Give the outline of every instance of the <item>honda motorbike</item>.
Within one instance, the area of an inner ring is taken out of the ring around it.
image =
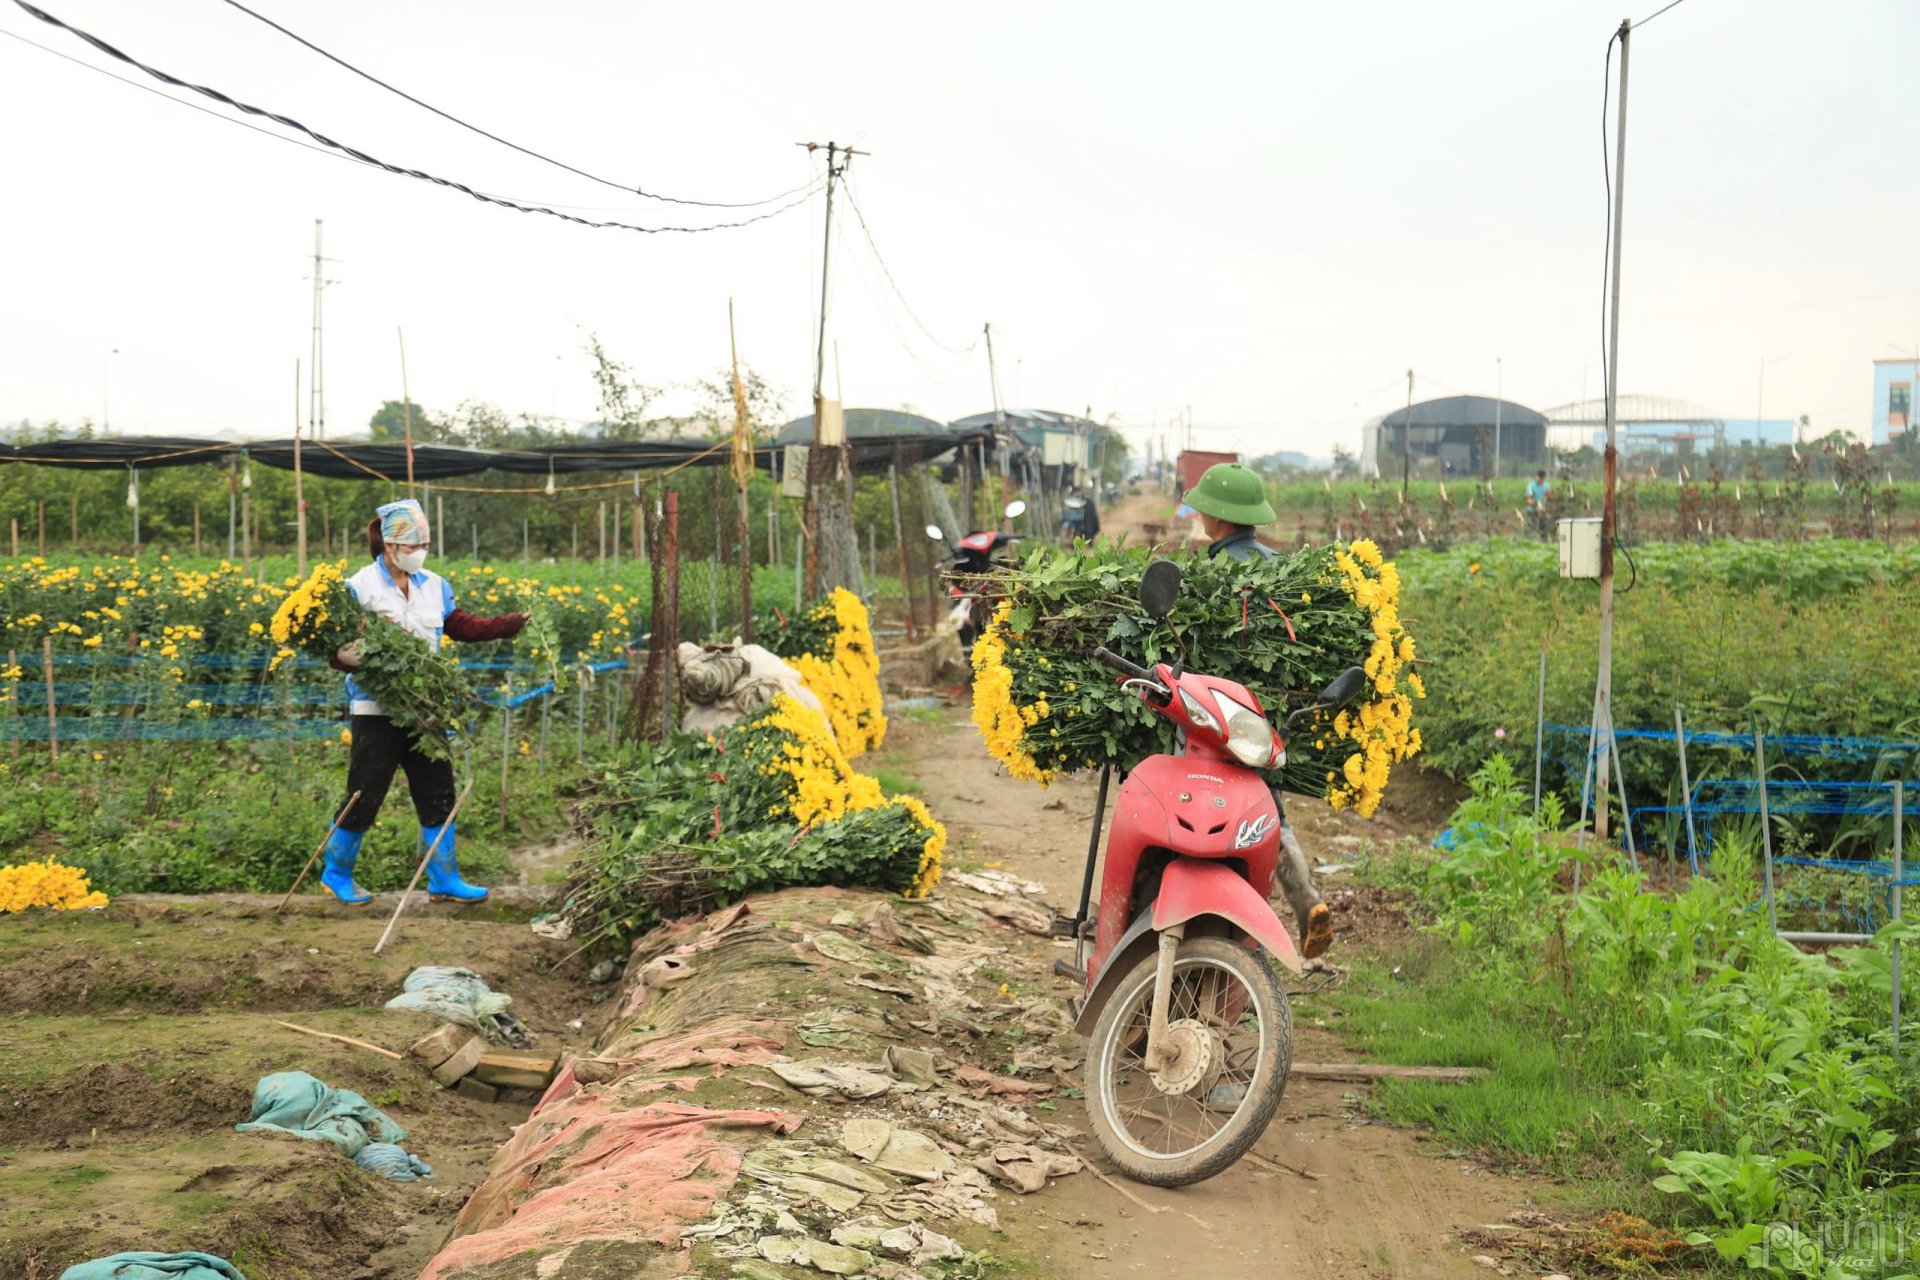
[[[958,635],[963,653],[970,659],[972,647],[991,615],[991,602],[981,596],[977,580],[999,566],[993,555],[1019,540],[1019,536],[1002,530],[972,532],[954,542],[946,562],[949,567],[946,577],[972,581],[949,581],[948,594],[951,603],[948,624]],[[1011,522],[1027,510],[1024,501],[1014,500],[1003,509],[1004,518]],[[938,525],[928,524],[925,531],[930,540],[946,544],[946,534]]]
[[[1286,745],[1254,695],[1240,684],[1186,670],[1181,662],[1142,666],[1101,646],[1093,654],[1134,694],[1181,729],[1179,752],[1148,757],[1123,774],[1107,846],[1097,911],[1088,912],[1112,768],[1101,777],[1078,913],[1054,918],[1052,932],[1075,940],[1075,962],[1056,961],[1054,972],[1083,984],[1082,999],[1070,1002],[1078,1034],[1091,1036],[1085,1071],[1086,1108],[1091,1130],[1111,1161],[1134,1180],[1161,1186],[1187,1185],[1223,1172],[1253,1146],[1275,1114],[1291,1068],[1292,1032],[1289,1000],[1269,959],[1297,975],[1304,966],[1287,929],[1269,905],[1280,853],[1280,814],[1261,771],[1285,764]],[[1152,617],[1166,618],[1182,586],[1178,565],[1158,560],[1144,574],[1140,602]],[[1350,668],[1284,723],[1350,703],[1367,683],[1362,668]]]

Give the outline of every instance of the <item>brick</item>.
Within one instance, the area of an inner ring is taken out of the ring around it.
[[[415,1057],[421,1060],[429,1069],[438,1067],[448,1060],[473,1034],[471,1030],[449,1023],[441,1026],[434,1031],[414,1042],[408,1051]]]
[[[477,1035],[471,1035],[469,1039],[445,1061],[433,1070],[434,1077],[444,1085],[450,1087],[474,1070],[487,1051],[486,1041]]]
[[[491,1103],[497,1101],[499,1092],[495,1087],[468,1076],[459,1080],[455,1088],[459,1094],[479,1101]]]

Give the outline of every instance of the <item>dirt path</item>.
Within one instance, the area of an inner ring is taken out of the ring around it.
[[[1370,1122],[1361,1087],[1297,1079],[1290,1084],[1279,1116],[1255,1150],[1269,1165],[1246,1161],[1207,1183],[1176,1191],[1128,1186],[1130,1192],[1164,1212],[1151,1212],[1096,1177],[1071,1177],[1056,1182],[1036,1215],[1019,1215],[1010,1229],[1048,1275],[1090,1280],[1136,1276],[1148,1267],[1171,1280],[1261,1272],[1281,1263],[1303,1276],[1461,1277],[1485,1274],[1455,1235],[1535,1204],[1540,1185],[1487,1172],[1446,1154],[1419,1134]],[[1044,790],[1002,776],[958,710],[949,724],[902,724],[888,739],[887,759],[922,780],[922,795],[948,825],[953,863],[1000,868],[1047,885],[1048,900],[1070,911],[1078,896],[1097,782],[1076,777]],[[1370,823],[1300,797],[1289,808],[1309,853],[1327,861],[1361,854],[1374,844],[1433,829],[1429,817],[1386,814]],[[1366,890],[1342,889],[1333,875],[1321,883],[1341,922],[1331,960],[1383,933],[1405,932],[1404,922],[1375,916]],[[1307,1002],[1296,1001],[1296,1058],[1307,1062],[1351,1059],[1330,1033],[1313,1027]],[[1044,939],[1028,939],[1026,976],[1039,990],[1071,995],[1071,984],[1048,975],[1057,951]],[[1061,1117],[1084,1126],[1080,1103],[1062,1102]]]

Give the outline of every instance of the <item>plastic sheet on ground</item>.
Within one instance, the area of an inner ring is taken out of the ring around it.
[[[469,969],[445,966],[421,966],[412,971],[403,982],[403,993],[387,1002],[385,1008],[426,1013],[448,1022],[473,1029],[494,1042],[524,1049],[530,1042],[522,1025],[508,1010],[512,1003],[511,995],[493,991],[479,974]]]
[[[653,1041],[623,1054],[594,1059],[593,1073],[605,1077],[591,1083],[610,1083],[640,1072],[662,1073],[699,1067],[727,1068],[746,1065],[760,1065],[770,1062],[782,1047],[777,1024],[740,1020],[720,1020],[682,1035]],[[572,1095],[586,1082],[579,1079],[574,1060],[564,1064],[541,1100],[542,1108]]]
[[[73,1265],[61,1273],[60,1280],[245,1280],[243,1274],[229,1262],[213,1255],[197,1252],[171,1253],[129,1252]]]
[[[375,1142],[367,1144],[354,1157],[355,1163],[363,1169],[395,1181],[411,1181],[434,1178],[433,1170],[422,1160],[395,1144]]]
[[[307,1072],[280,1072],[263,1077],[255,1087],[250,1121],[234,1126],[240,1132],[271,1130],[333,1144],[345,1157],[355,1157],[369,1142],[396,1143],[406,1139],[407,1131],[355,1091],[331,1089]]]
[[[716,1111],[674,1102],[625,1111],[603,1091],[591,1089],[540,1106],[501,1151],[490,1174],[467,1202],[456,1224],[456,1237],[429,1263],[419,1280],[429,1280],[532,1252],[559,1250],[582,1240],[677,1244],[682,1226],[705,1217],[738,1180],[743,1148],[723,1138],[730,1131],[791,1132],[803,1122],[800,1114],[766,1111]]]

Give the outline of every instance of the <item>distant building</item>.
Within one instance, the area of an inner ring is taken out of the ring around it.
[[[1703,453],[1714,447],[1777,447],[1795,443],[1795,422],[1790,419],[1764,420],[1727,418],[1705,425],[1691,421],[1656,422],[1637,421],[1617,427],[1617,446],[1623,454],[1658,453],[1681,455]],[[1605,431],[1592,432],[1589,443],[1596,452],[1605,450]]]
[[[1920,383],[1920,365],[1913,359],[1892,358],[1874,360],[1874,405],[1871,423],[1871,443],[1880,444],[1911,428],[1914,411],[1913,399],[1916,383]]]
[[[1233,452],[1183,450],[1177,457],[1177,472],[1181,495],[1195,486],[1206,471],[1213,466],[1222,463],[1235,463],[1240,461],[1240,454]]]
[[[1478,475],[1489,468],[1497,433],[1501,473],[1511,475],[1540,458],[1546,444],[1547,416],[1517,403],[1478,396],[1462,395],[1419,402],[1411,406],[1411,429],[1407,427],[1409,409],[1403,408],[1370,421],[1362,427],[1361,473],[1368,477],[1399,473],[1403,452],[1411,451],[1414,471],[1435,471],[1443,475]]]

